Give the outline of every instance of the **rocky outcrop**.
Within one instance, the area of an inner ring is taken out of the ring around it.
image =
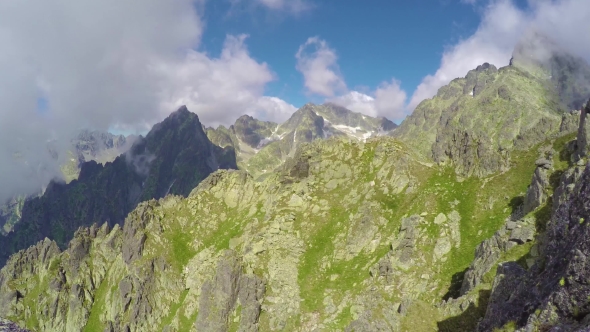
[[[460,295],[462,296],[467,294],[482,282],[484,275],[490,271],[496,264],[502,254],[516,246],[533,240],[536,232],[534,223],[534,219],[528,218],[516,221],[509,221],[489,239],[483,241],[477,248],[475,252],[475,258],[466,272],[461,286]]]
[[[587,222],[590,215],[590,206],[588,202],[590,198],[590,167],[586,167],[578,181],[571,187],[571,183],[565,182],[560,185],[571,188],[559,191],[568,198],[560,199],[547,226],[546,241],[541,259],[542,264],[537,264],[527,271],[513,264],[509,264],[500,269],[495,281],[487,312],[479,327],[479,331],[488,331],[495,327],[500,327],[512,320],[520,327],[532,328],[533,326],[558,327],[574,330],[581,327],[580,323],[590,312],[587,296],[590,292],[587,281],[590,276],[586,258],[590,253],[590,229]],[[562,177],[562,179],[571,179],[572,175]]]
[[[580,113],[580,117],[576,145],[576,149],[575,156],[576,160],[581,159],[587,157],[588,152],[590,149],[589,143],[590,133],[590,124],[587,123],[587,115],[590,111],[590,100],[582,109]]]
[[[537,166],[529,187],[524,198],[523,213],[527,214],[542,205],[547,201],[548,197],[547,191],[550,187],[549,176],[552,166],[553,151],[549,151],[546,158],[541,158],[536,161],[536,166]]]
[[[258,331],[258,324],[265,287],[264,281],[255,275],[244,275],[241,259],[235,251],[228,250],[223,255],[218,263],[215,278],[204,283],[201,290],[201,297],[197,319],[195,327],[199,331],[206,332],[210,331],[219,332],[227,331],[229,323],[228,319],[231,312],[235,309],[236,305],[240,306],[241,312],[238,331],[249,332]]]
[[[526,150],[553,135],[562,135],[561,130],[571,130],[576,127],[562,125],[561,115],[555,111],[559,102],[558,98],[552,98],[548,103],[547,98],[556,96],[550,90],[545,78],[535,78],[522,68],[510,66],[498,69],[491,64],[484,64],[469,72],[465,78],[456,79],[440,89],[435,97],[424,101],[418,105],[416,109],[392,134],[439,164],[452,164],[459,175],[482,177],[506,170],[510,167],[510,156],[513,151]],[[521,84],[525,82],[530,89],[523,89]]]
[[[15,324],[9,321],[0,318],[0,332],[29,332],[28,330],[20,328]]]

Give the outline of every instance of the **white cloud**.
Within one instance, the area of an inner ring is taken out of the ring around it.
[[[400,82],[396,80],[392,80],[390,83],[385,82],[380,85],[375,92],[375,102],[378,115],[387,117],[387,118],[396,120],[405,118],[406,112],[406,108],[405,106],[407,97],[406,92],[401,89]]]
[[[263,97],[258,99],[256,104],[247,109],[245,113],[259,119],[263,119],[267,121],[272,121],[277,123],[281,123],[287,120],[297,109],[296,107],[290,104],[279,98],[275,97]]]
[[[274,79],[274,75],[265,63],[259,63],[250,57],[244,43],[246,36],[228,36],[220,57],[213,60],[203,53],[190,51],[182,62],[162,63],[160,71],[163,75],[168,75],[167,80],[163,81],[163,104],[162,109],[169,110],[185,104],[192,111],[198,114],[202,122],[215,126],[221,124],[228,125],[245,112],[260,108],[261,104],[269,106],[267,98],[262,97],[265,85]],[[260,113],[262,119],[267,113]]]
[[[329,101],[349,109],[353,111],[375,117],[381,116],[394,120],[400,120],[404,118],[406,114],[406,108],[405,106],[407,97],[406,92],[401,89],[398,81],[394,80],[390,82],[383,82],[375,91],[371,93],[373,96],[356,91],[351,91],[344,95],[329,99]]]
[[[105,130],[112,127],[129,130],[144,129],[168,115],[178,105],[185,102],[206,124],[232,123],[238,115],[249,111],[276,117],[290,108],[279,100],[271,99],[277,106],[264,97],[264,86],[275,78],[268,66],[251,58],[244,43],[245,36],[228,36],[220,57],[212,58],[198,49],[203,27],[197,8],[202,8],[203,0],[163,0],[121,1],[111,0],[92,1],[44,0],[0,1],[0,157],[0,202],[15,193],[31,193],[59,174],[57,163],[48,156],[45,142],[53,138],[58,149],[64,148],[74,131],[86,127]],[[45,98],[50,106],[48,112],[39,112],[36,105],[39,97]],[[20,152],[29,165],[14,161],[13,152]]]
[[[277,10],[287,11],[292,13],[297,14],[310,9],[313,7],[309,2],[302,0],[255,0],[260,4],[265,6],[270,9]]]
[[[304,84],[307,90],[311,93],[327,97],[332,97],[337,93],[346,90],[346,86],[343,78],[339,72],[337,61],[337,56],[334,50],[329,47],[325,41],[315,37],[310,37],[304,44],[300,46],[296,54],[297,64],[296,68],[304,75]],[[310,47],[312,52],[308,52]]]
[[[470,37],[445,51],[442,58],[440,67],[435,74],[426,76],[416,89],[409,103],[409,109],[413,110],[421,101],[435,95],[438,89],[456,78],[465,76],[469,70],[473,69],[485,62],[491,63],[497,66],[508,65],[514,46],[526,24],[526,17],[510,1],[499,1],[491,4],[488,8],[477,31]]]
[[[405,117],[406,92],[400,89],[400,82],[394,79],[389,82],[384,82],[370,95],[356,91],[347,89],[345,81],[339,71],[336,52],[328,46],[327,42],[317,37],[310,37],[304,44],[300,46],[296,54],[297,64],[296,68],[303,74],[305,88],[311,93],[326,97],[326,101],[334,103],[354,111],[371,116],[382,116],[392,119],[400,119]],[[312,47],[311,53],[307,50]]]
[[[311,0],[229,0],[231,4],[229,15],[234,14],[237,10],[242,12],[245,8],[252,10],[263,8],[269,10],[273,15],[280,14],[286,14],[296,16],[309,11],[315,7]]]
[[[333,98],[326,99],[327,101],[341,106],[353,111],[361,113],[366,115],[373,116],[377,116],[377,112],[375,104],[375,99],[369,95],[362,93],[358,91],[351,91],[347,93]]]
[[[535,35],[532,31],[541,33],[558,42],[558,47],[568,52],[590,60],[590,34],[586,33],[590,19],[590,1],[582,0],[529,0],[531,10],[525,11],[520,9],[510,0],[490,1],[484,12],[481,23],[476,32],[470,37],[449,48],[444,52],[439,69],[432,75],[426,76],[414,92],[408,107],[412,111],[422,100],[433,97],[439,88],[455,78],[465,76],[468,71],[485,62],[492,63],[498,67],[507,65],[517,43]]]

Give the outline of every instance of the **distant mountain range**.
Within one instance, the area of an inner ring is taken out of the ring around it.
[[[292,157],[297,149],[303,144],[319,139],[326,139],[332,137],[350,138],[354,140],[364,141],[370,138],[388,134],[396,128],[396,124],[385,118],[375,118],[355,112],[331,103],[316,105],[310,103],[305,105],[294,113],[287,121],[281,124],[260,121],[247,115],[241,116],[231,127],[206,128],[207,134],[211,141],[222,147],[231,146],[236,150],[239,168],[247,171],[255,177],[271,172],[285,161],[288,157]]]
[[[60,167],[65,181],[68,182],[78,178],[81,166],[84,162],[93,161],[100,163],[112,162],[115,158],[128,150],[137,138],[136,136],[132,136],[114,135],[110,133],[97,131],[82,130],[75,138],[71,139],[71,148],[67,151],[68,157],[64,163]],[[39,196],[44,192],[45,188],[39,188],[39,192],[29,196],[19,193],[7,202],[1,202],[0,207],[0,235],[6,235],[21,218],[23,203],[28,199]],[[58,151],[53,151],[51,145],[47,147],[57,160],[58,155]]]

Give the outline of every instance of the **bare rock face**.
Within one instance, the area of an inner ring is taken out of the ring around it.
[[[554,211],[551,219],[547,226],[547,242],[544,249],[542,264],[537,264],[527,271],[518,266],[506,264],[501,267],[495,281],[486,314],[479,326],[479,331],[489,331],[496,327],[500,327],[512,320],[520,327],[531,328],[535,326],[558,327],[562,330],[575,331],[582,327],[585,317],[590,314],[590,305],[587,298],[590,293],[590,266],[587,258],[590,254],[590,229],[588,222],[590,215],[590,167],[586,167],[582,175],[572,188],[565,192],[567,199],[562,199]],[[571,186],[567,182],[561,186]]]
[[[417,106],[415,111],[391,134],[437,163],[453,165],[459,175],[482,177],[510,168],[510,156],[513,151],[526,150],[543,141],[550,135],[560,135],[575,129],[577,120],[567,117],[563,119],[556,111],[559,100],[553,97],[548,103],[547,96],[554,96],[547,88],[545,79],[535,78],[522,68],[511,66],[498,69],[491,64],[484,64],[469,72],[466,77],[456,79],[440,89],[434,98],[425,100]],[[521,89],[524,82],[530,89]]]
[[[552,161],[543,158],[536,161],[537,166],[530,185],[526,193],[523,210],[524,214],[526,214],[534,210],[546,202],[548,198],[546,191],[550,187],[548,171],[552,166]]]
[[[589,142],[590,134],[590,126],[587,122],[587,116],[590,111],[590,101],[583,107],[580,113],[580,117],[578,130],[577,141],[576,148],[577,146],[575,157],[578,159],[584,158],[588,155],[588,151],[590,150]]]
[[[29,330],[23,329],[18,326],[14,323],[0,318],[0,332],[29,332]]]
[[[212,332],[223,332],[228,330],[228,317],[237,304],[241,306],[241,312],[240,323],[238,331],[249,332],[259,331],[257,324],[261,308],[261,304],[265,289],[265,285],[263,280],[254,275],[242,275],[242,260],[234,250],[226,250],[217,266],[215,278],[204,283],[201,290],[201,297],[199,305],[199,311],[195,325],[197,331]]]
[[[489,239],[482,242],[477,248],[475,252],[475,258],[466,272],[461,286],[460,295],[465,295],[481,283],[483,276],[492,268],[503,253],[517,245],[532,241],[535,234],[535,225],[529,220],[525,220],[509,221]]]

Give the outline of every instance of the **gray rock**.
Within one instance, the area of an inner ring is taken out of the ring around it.
[[[198,331],[218,331],[220,332],[228,330],[228,317],[235,305],[238,296],[239,280],[242,268],[241,262],[234,251],[228,250],[224,253],[224,257],[218,262],[215,278],[204,283],[202,287],[196,326]]]
[[[503,252],[503,244],[505,241],[498,231],[492,238],[483,241],[476,249],[474,260],[466,272],[461,287],[460,295],[465,295],[479,284],[485,274],[492,268]]]
[[[524,202],[524,215],[534,210],[546,202],[548,198],[546,191],[550,185],[546,167],[537,167],[534,174],[532,179],[531,184],[527,190]]]
[[[415,215],[405,218],[403,218],[400,229],[401,232],[405,232],[399,244],[395,249],[395,250],[399,252],[399,258],[400,262],[404,263],[410,260],[412,255],[414,251],[416,236],[416,230],[415,226],[420,222],[420,216]]]
[[[262,279],[254,275],[243,275],[240,281],[240,287],[238,295],[239,300],[242,307],[240,321],[239,332],[258,332],[258,321],[261,311],[261,305],[265,291],[265,281]]]
[[[23,329],[14,323],[0,318],[0,332],[29,332],[29,330]]]
[[[508,230],[513,230],[515,227],[516,229],[517,223],[513,221],[508,221],[506,224],[505,228]]]
[[[527,271],[514,263],[499,269],[490,298],[486,314],[479,326],[479,331],[489,331],[502,326],[511,321],[515,322],[518,328],[527,328],[531,326],[551,326],[560,331],[576,331],[582,329],[581,320],[590,312],[587,305],[588,301],[590,273],[590,265],[587,258],[590,254],[590,229],[586,222],[580,222],[582,218],[586,219],[590,214],[590,167],[587,167],[572,188],[560,193],[559,204],[554,206],[551,219],[547,223],[547,228],[538,259],[543,264],[535,264]],[[567,184],[576,172],[567,172],[561,179],[567,181],[558,187],[570,187],[573,183]]]
[[[544,158],[539,158],[535,163],[537,167],[541,167],[546,169],[550,169],[551,168],[553,164],[552,161]]]
[[[143,247],[147,238],[144,232],[144,230],[150,216],[153,212],[153,206],[146,203],[141,203],[126,219],[123,231],[123,241],[122,252],[125,263],[130,264],[141,257],[143,251]]]
[[[580,117],[577,137],[575,158],[580,159],[586,157],[590,148],[589,144],[590,132],[590,124],[586,121],[587,115],[590,111],[590,102],[580,111]]]
[[[510,241],[513,241],[518,243],[521,244],[531,241],[534,239],[535,231],[535,227],[531,225],[523,225],[520,227],[516,227],[518,228],[513,229],[510,235]]]
[[[488,306],[484,320],[478,325],[478,331],[491,331],[495,327],[502,326],[495,319],[506,310],[510,310],[512,306],[511,301],[514,295],[514,290],[526,273],[526,272],[521,266],[514,262],[508,262],[498,266],[497,274],[492,287],[492,294],[489,299]]]
[[[401,303],[398,309],[398,313],[402,315],[406,315],[410,306],[411,306],[412,302],[412,300],[408,298],[405,298]]]

